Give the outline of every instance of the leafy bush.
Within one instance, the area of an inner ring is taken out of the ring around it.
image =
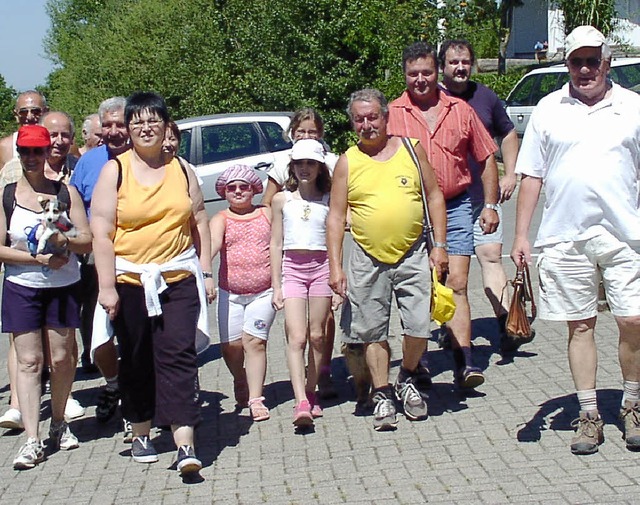
[[[496,72],[492,72],[477,74],[473,74],[473,79],[485,85],[494,91],[503,101],[516,84],[529,69],[525,67],[510,71],[503,75],[500,75]]]

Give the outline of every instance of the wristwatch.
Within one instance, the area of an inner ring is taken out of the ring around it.
[[[212,272],[203,272],[203,276],[206,280],[208,278],[213,278],[213,276]]]
[[[445,242],[434,242],[433,245],[434,248],[443,248],[446,252],[448,249],[448,244]]]
[[[484,207],[485,208],[493,210],[497,212],[499,210],[500,206],[499,204],[492,204],[488,203],[490,204],[485,204]]]

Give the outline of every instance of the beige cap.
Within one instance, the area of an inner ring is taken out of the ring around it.
[[[565,58],[568,59],[572,52],[583,47],[600,47],[607,41],[602,33],[592,26],[586,25],[575,27],[575,29],[567,36],[565,43]]]

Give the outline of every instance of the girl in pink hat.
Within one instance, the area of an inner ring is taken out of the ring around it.
[[[271,304],[272,293],[269,250],[271,227],[271,213],[269,208],[252,204],[253,195],[262,193],[263,184],[250,166],[234,165],[225,170],[217,179],[215,191],[229,202],[229,208],[218,213],[210,221],[212,259],[220,252],[220,262],[218,280],[218,320],[222,354],[226,364],[233,376],[235,400],[239,408],[249,407],[253,421],[264,421],[270,418],[269,409],[264,405],[263,386],[266,373],[266,347],[270,329],[275,316],[275,311]]]
[[[293,424],[298,427],[313,425],[313,419],[323,414],[315,393],[324,352],[325,331],[326,321],[331,310],[332,292],[328,285],[329,273],[326,245],[326,221],[331,183],[329,171],[325,162],[325,149],[316,139],[302,139],[294,144],[289,165],[289,177],[285,184],[285,191],[275,195],[272,202],[273,217],[271,243],[271,264],[273,292],[273,305],[277,310],[284,308],[287,337],[287,358],[295,399]],[[308,339],[310,347],[309,360],[305,381],[305,351]]]

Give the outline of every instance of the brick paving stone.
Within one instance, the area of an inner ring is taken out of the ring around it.
[[[97,379],[75,382],[76,397],[88,408],[88,415],[70,425],[82,442],[79,450],[53,454],[44,464],[27,472],[15,472],[10,465],[25,436],[0,431],[0,503],[70,503],[110,504],[119,502],[180,503],[358,504],[427,502],[432,503],[636,503],[640,472],[637,455],[626,450],[615,418],[620,400],[620,374],[615,343],[616,324],[609,313],[600,313],[596,331],[599,347],[598,400],[606,422],[605,443],[596,456],[575,457],[567,447],[574,432],[568,426],[578,410],[566,357],[566,328],[564,324],[535,321],[538,336],[511,359],[504,360],[496,353],[491,310],[483,292],[476,260],[472,262],[469,289],[477,358],[485,369],[486,381],[477,394],[464,397],[452,388],[451,355],[430,342],[430,363],[436,382],[428,400],[431,417],[425,422],[409,422],[401,414],[396,432],[375,433],[370,417],[354,417],[354,394],[340,353],[334,353],[333,369],[339,397],[325,405],[325,417],[317,421],[314,433],[295,435],[291,422],[293,399],[285,361],[282,313],[277,316],[270,341],[266,396],[273,417],[265,423],[252,423],[246,410],[234,413],[232,382],[216,345],[201,358],[203,422],[196,432],[197,452],[205,464],[202,483],[186,485],[170,466],[176,456],[169,437],[159,438],[168,444],[156,465],[141,465],[131,462],[128,445],[123,444],[119,417],[101,426],[93,420],[94,406],[104,381]],[[392,354],[391,381],[398,372],[401,342],[399,321],[395,310],[390,330]],[[9,398],[5,363],[0,364],[0,411],[4,412]],[[0,339],[0,356],[6,356],[7,339]],[[513,266],[505,260],[508,275],[513,275]],[[40,432],[46,434],[49,421],[45,421]]]

